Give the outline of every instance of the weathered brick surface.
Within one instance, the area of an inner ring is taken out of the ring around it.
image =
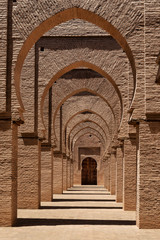
[[[43,146],[41,149],[41,201],[44,202],[48,201],[52,201],[53,197],[53,150],[51,148],[47,148]]]
[[[110,190],[110,159],[108,156],[105,161],[104,176],[105,180],[104,181],[105,184],[104,185],[109,192]]]
[[[41,185],[40,183],[41,155],[41,143],[38,139],[34,138],[24,138],[20,137],[18,140],[18,208],[22,208],[35,209],[39,208],[40,204]]]
[[[137,188],[137,224],[139,228],[160,228],[160,183],[159,177],[160,175],[160,162],[159,157],[160,151],[159,147],[160,135],[160,127],[158,122],[141,122],[139,125],[139,131],[138,129],[139,136],[138,153],[137,151],[138,161],[138,169],[137,173],[138,177]]]
[[[145,0],[145,70],[146,90],[146,112],[150,113],[154,113],[159,112],[160,105],[160,101],[159,97],[160,91],[159,84],[155,83],[156,77],[158,70],[159,65],[156,64],[157,57],[160,50],[159,44],[160,34],[160,26],[158,23],[160,20],[160,2],[158,1],[151,1],[147,0],[146,2]]]
[[[6,64],[7,46],[7,17],[8,1],[6,0],[4,1],[0,1],[0,23],[1,21],[0,28],[0,74],[0,86],[1,84],[0,91],[0,112],[5,112],[6,110],[6,68],[7,62]]]
[[[67,176],[68,176],[67,169],[68,171],[67,166],[67,157],[65,156],[63,156],[63,190],[66,191],[67,189],[67,183],[68,179]]]
[[[18,126],[14,124],[11,123],[11,121],[4,121],[0,120],[0,174],[0,226],[11,226],[15,224],[16,223],[17,213],[17,157],[18,149],[17,134]]]
[[[160,0],[119,0],[61,1],[35,1],[12,1],[0,0],[0,134],[0,225],[8,226],[15,223],[17,211],[17,183],[16,174],[18,161],[18,207],[25,208],[38,208],[40,203],[40,170],[42,175],[42,187],[41,196],[43,200],[51,199],[52,189],[56,193],[60,193],[75,184],[81,184],[81,163],[86,156],[94,157],[97,162],[98,184],[104,184],[112,194],[116,193],[117,201],[122,201],[122,153],[119,147],[117,150],[117,160],[113,154],[109,157],[113,147],[117,147],[116,143],[117,139],[125,139],[123,169],[123,201],[125,210],[135,210],[137,192],[137,225],[141,228],[160,228],[159,187],[159,122],[145,123],[146,115],[149,121],[159,120],[160,94],[159,86],[155,81],[159,66],[155,63],[159,52],[160,26]],[[45,137],[44,143],[53,145],[54,151],[53,174],[52,167],[51,152],[42,152],[42,165],[40,169],[40,143],[35,137]],[[136,143],[134,139],[126,139],[135,133],[135,127],[128,125],[128,121],[140,122],[140,126],[137,132],[139,143],[137,151],[138,164],[136,168]],[[31,137],[17,139],[17,124],[21,124],[24,116],[25,124],[19,127],[19,137],[23,133]],[[112,85],[106,76],[92,76],[94,71],[109,73]],[[78,154],[81,147],[90,147],[90,152]],[[94,155],[94,147],[100,147],[100,153]],[[138,187],[136,192],[136,169],[138,170]],[[82,91],[90,91],[91,95],[83,96]],[[92,114],[81,115],[82,111],[92,111]],[[63,159],[61,152],[67,155],[68,160]],[[23,103],[26,111],[22,111],[19,106],[23,107]],[[136,87],[136,93],[133,99],[134,87]],[[53,79],[54,74],[58,74],[57,78]],[[55,181],[52,187],[52,177]],[[25,42],[25,47],[20,51]],[[90,67],[93,71],[90,75]],[[56,17],[60,12],[60,17]]]
[[[115,195],[116,191],[116,152],[112,152],[114,153],[111,153],[110,164],[110,191],[112,195]]]
[[[127,211],[135,211],[136,209],[136,194],[137,178],[137,174],[136,151],[136,138],[130,139],[132,138],[125,140],[124,141],[124,150],[123,169],[123,209]]]
[[[63,193],[63,155],[60,153],[52,153],[54,154],[53,157],[53,194],[59,194]]]
[[[122,202],[123,200],[123,151],[122,147],[118,147],[116,153],[116,165],[117,163],[116,168],[116,172],[117,170],[116,177],[116,201],[118,202]]]
[[[71,159],[69,158],[67,158],[67,173],[68,171],[67,178],[67,188],[70,188],[71,186]]]
[[[73,165],[73,161],[71,161],[71,187],[73,187],[73,180],[74,170]]]

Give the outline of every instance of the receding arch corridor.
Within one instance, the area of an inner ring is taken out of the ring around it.
[[[126,240],[130,239],[151,240],[156,240],[160,239],[160,230],[141,230],[136,227],[136,216],[134,211],[123,211],[122,203],[116,203],[115,196],[110,194],[103,186],[91,185],[79,186],[77,185],[63,192],[63,194],[54,194],[52,202],[41,202],[41,208],[36,210],[22,209],[18,209],[18,219],[17,226],[10,228],[0,228],[0,239],[11,240],[9,239],[18,240],[27,240],[31,239],[36,240],[40,240],[44,239],[47,240],[51,239],[62,240],[83,240],[87,238],[89,240],[102,240],[106,239],[113,240]]]

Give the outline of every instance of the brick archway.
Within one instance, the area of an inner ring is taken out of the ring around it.
[[[45,33],[56,26],[62,23],[72,19],[82,19],[87,21],[96,25],[107,32],[117,41],[124,51],[125,51],[130,63],[132,70],[132,71],[134,82],[133,86],[134,84],[131,106],[133,101],[135,93],[136,87],[136,71],[135,62],[132,51],[131,50],[126,40],[118,30],[109,22],[100,16],[90,11],[82,9],[83,8],[76,8],[74,7],[60,12],[49,18],[43,22],[37,27],[33,30],[24,43],[19,53],[16,64],[15,69],[14,77],[15,83],[16,92],[18,101],[20,106],[19,111],[21,117],[23,120],[23,113],[25,109],[23,103],[21,94],[20,81],[22,68],[29,51],[32,47],[44,33]]]

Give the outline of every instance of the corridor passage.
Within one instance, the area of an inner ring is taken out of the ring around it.
[[[115,196],[111,195],[104,187],[98,186],[75,186],[69,189],[62,194],[57,194],[53,195],[53,202],[45,202],[41,203],[41,208],[36,210],[18,210],[18,220],[17,227],[9,228],[0,228],[0,239],[7,240],[60,240],[113,240],[111,239],[120,240],[128,240],[132,239],[139,240],[160,240],[160,230],[141,230],[136,227],[135,216],[135,212],[131,212],[123,211],[121,203],[116,203]]]

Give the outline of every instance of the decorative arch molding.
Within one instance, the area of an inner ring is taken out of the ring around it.
[[[82,120],[84,121],[81,121],[74,126],[73,127],[70,131],[68,135],[68,139],[69,139],[72,132],[72,130],[73,132],[75,128],[82,123],[86,123],[86,120]],[[105,136],[107,142],[107,140],[108,139],[106,133],[102,127],[96,122],[94,121],[90,121],[89,119],[89,122],[94,123],[96,125],[101,129]],[[68,142],[69,142],[69,141],[68,140]]]
[[[73,7],[62,11],[50,17],[43,22],[37,27],[33,30],[25,41],[19,53],[15,67],[14,76],[15,85],[17,97],[20,106],[19,110],[20,116],[23,120],[23,113],[25,110],[22,99],[21,92],[20,84],[22,67],[27,56],[29,51],[38,40],[42,36],[47,32],[56,26],[64,22],[68,21],[72,19],[81,19],[89,22],[96,25],[107,32],[115,39],[125,52],[129,60],[132,70],[134,85],[132,98],[131,102],[130,107],[131,108],[134,98],[136,89],[136,69],[135,62],[132,51],[131,50],[126,40],[118,30],[117,28],[116,28],[109,22],[102,17],[88,10],[86,10],[82,8]]]
[[[71,144],[70,145],[71,149],[70,147],[71,151],[73,150],[73,146],[74,138],[76,138],[76,134],[77,135],[82,131],[87,129],[88,130],[88,134],[92,134],[91,131],[95,132],[99,135],[101,139],[100,139],[102,144],[105,145],[106,145],[106,142],[102,135],[95,129],[91,127],[83,127],[85,128],[81,128],[78,132],[77,131],[70,141]]]
[[[83,89],[78,89],[74,91],[65,97],[58,105],[54,113],[53,120],[53,125],[54,127],[55,126],[55,122],[57,113],[64,102],[71,97],[78,93],[85,91],[89,92],[95,95],[100,97],[108,106],[111,111],[112,115],[113,115],[114,123],[116,123],[116,118],[115,113],[110,105],[106,99],[102,96],[96,92],[92,90],[85,88],[81,88]],[[121,126],[117,126],[117,130],[115,126],[115,133],[119,128]],[[54,136],[56,136],[55,132],[55,128],[53,127],[54,131]],[[46,130],[46,129],[42,130],[44,131],[44,135]],[[123,119],[120,119],[120,123],[121,125],[121,120]]]
[[[68,125],[73,118],[80,114],[84,112],[89,112],[95,115],[97,115],[101,120],[102,118],[102,120],[105,124],[106,128],[108,131],[108,136],[110,136],[109,133],[109,127],[106,121],[101,115],[94,111],[89,109],[86,109],[82,110],[76,113],[71,117],[69,118],[65,125],[63,132],[63,142],[65,142],[65,132],[67,128]]]
[[[58,79],[68,72],[76,68],[83,67],[87,67],[85,68],[91,69],[96,72],[98,73],[110,82],[114,88],[118,96],[120,102],[121,110],[121,120],[122,122],[123,114],[123,102],[121,93],[118,87],[115,82],[110,75],[103,70],[97,66],[91,63],[84,61],[77,61],[79,62],[75,62],[62,69],[58,72],[53,77],[48,83],[45,88],[41,99],[40,109],[41,113],[42,124],[43,124],[45,130],[44,117],[43,111],[44,107],[44,102],[48,92],[49,92],[49,90]],[[96,96],[97,95],[99,94],[95,92]],[[84,91],[86,91],[85,88]]]

